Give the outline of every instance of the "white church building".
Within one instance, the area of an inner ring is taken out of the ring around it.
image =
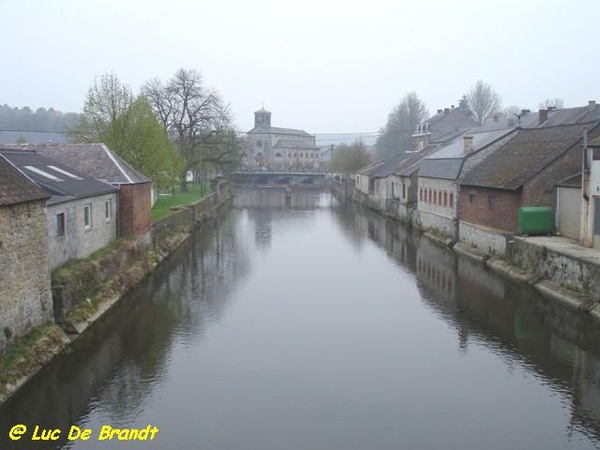
[[[294,172],[316,172],[320,170],[321,164],[320,150],[315,145],[315,136],[310,134],[303,130],[297,129],[275,127],[271,126],[271,113],[263,108],[254,113],[255,117],[254,128],[247,133],[248,141],[248,148],[246,152],[246,163],[249,170],[285,171]]]

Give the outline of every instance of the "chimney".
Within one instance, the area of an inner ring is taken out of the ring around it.
[[[523,116],[529,114],[531,111],[528,109],[522,109],[521,111],[521,115]]]
[[[588,106],[591,108],[595,108],[596,106],[596,101],[594,100],[589,100],[588,102]]]
[[[473,150],[473,141],[474,137],[472,136],[465,136],[463,137],[464,147],[464,153],[467,154],[471,153]]]
[[[540,109],[539,112],[539,123],[537,124],[541,125],[548,120],[548,110],[544,109]]]
[[[451,105],[451,109],[454,109],[455,107],[455,105]]]
[[[444,111],[445,114],[448,114],[450,110],[449,108],[445,108]]]
[[[441,109],[437,109],[437,114],[439,114],[443,113],[443,110]]]

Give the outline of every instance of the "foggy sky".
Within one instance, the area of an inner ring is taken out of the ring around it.
[[[584,105],[591,99],[600,100],[598,28],[599,1],[514,0],[360,1],[305,0],[301,2],[258,0],[162,0],[0,0],[0,13],[3,35],[0,77],[0,102],[13,106],[46,107],[79,112],[93,77],[112,71],[137,92],[146,80],[155,77],[166,79],[180,67],[195,68],[202,72],[207,85],[216,88],[231,105],[237,127],[244,131],[253,127],[253,112],[263,105],[273,113],[273,126],[301,128],[312,133],[373,132],[385,123],[388,114],[406,92],[414,89],[431,111],[458,104],[458,100],[479,78],[491,84],[502,97],[503,106],[515,105],[536,110],[539,101],[547,97],[563,97],[567,106]]]

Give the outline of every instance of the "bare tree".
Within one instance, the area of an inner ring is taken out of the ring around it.
[[[479,79],[466,95],[467,101],[473,117],[478,123],[483,124],[488,117],[493,113],[497,111],[501,108],[501,98],[490,85],[480,80]]]
[[[349,145],[347,144],[339,144],[334,150],[330,168],[332,172],[338,172],[346,174],[354,173],[371,162],[371,156],[365,143],[360,139]]]
[[[165,83],[157,79],[150,80],[142,89],[159,120],[163,125],[185,161],[185,165],[181,180],[181,189],[185,190],[186,173],[190,170],[199,170],[208,165],[219,168],[237,161],[240,149],[231,126],[231,116],[228,105],[223,102],[219,94],[215,91],[204,87],[201,75],[197,70],[181,69],[177,70],[172,78]]]
[[[560,109],[564,107],[564,100],[561,98],[555,97],[557,98],[547,98],[539,103],[539,109]]]
[[[414,132],[417,126],[427,118],[428,112],[426,105],[414,91],[408,93],[402,98],[400,102],[390,113],[386,124],[381,130],[375,146],[375,151],[378,158],[385,159],[397,154],[412,150],[412,145],[411,136]]]

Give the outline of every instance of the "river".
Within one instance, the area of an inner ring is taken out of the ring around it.
[[[328,194],[309,188],[293,192],[291,200],[277,189],[238,191],[232,208],[222,212],[215,221],[194,233],[168,260],[75,344],[72,351],[56,359],[0,408],[0,450],[54,448],[93,449],[335,450],[424,449],[600,449],[600,326],[586,316],[545,299],[528,287],[506,280],[379,215],[352,204],[338,202]],[[154,440],[140,441],[97,440],[103,425],[121,429],[158,427]],[[30,440],[35,424],[44,429],[61,429],[60,439],[48,443]],[[89,441],[69,441],[66,437],[71,425],[92,430]],[[8,440],[8,430],[17,423],[28,426],[27,434],[19,441]]]

